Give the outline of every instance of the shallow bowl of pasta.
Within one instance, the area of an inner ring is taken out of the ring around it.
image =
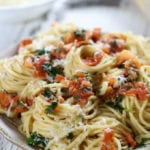
[[[149,85],[150,77],[150,44],[149,39],[129,33],[103,33],[100,28],[88,29],[84,29],[72,24],[56,24],[52,25],[47,32],[41,33],[33,39],[25,39],[18,44],[15,48],[1,53],[0,68],[0,133],[13,143],[26,150],[39,148],[45,150],[107,150],[125,150],[130,149],[149,150],[150,138],[150,98],[149,94],[150,84]]]

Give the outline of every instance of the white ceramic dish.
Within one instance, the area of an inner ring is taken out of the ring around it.
[[[2,115],[0,115],[0,134],[1,134],[7,139],[11,142],[16,145],[23,150],[34,150],[26,144],[26,141],[24,137],[19,133],[18,128],[19,123],[18,120],[12,120]],[[14,48],[7,49],[7,50],[0,53],[0,59],[7,57],[13,56],[16,52],[16,46],[12,47]],[[138,150],[150,150],[150,145],[148,145],[146,146],[135,149]]]
[[[6,6],[0,6],[0,23],[4,23],[5,22],[9,23],[16,22],[28,21],[39,17],[48,11],[53,7],[53,4],[55,0],[40,0],[34,3],[23,5]]]

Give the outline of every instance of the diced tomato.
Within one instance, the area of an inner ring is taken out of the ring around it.
[[[31,98],[27,98],[27,104],[28,106],[32,106],[33,103],[33,99]]]
[[[82,72],[77,71],[75,75],[78,77],[76,80],[71,80],[69,83],[69,91],[68,91],[70,96],[73,96],[76,100],[77,98],[79,103],[82,107],[83,106],[87,103],[88,96],[89,98],[92,94],[93,95],[91,83],[87,80],[84,73]]]
[[[114,140],[114,130],[110,128],[106,128],[105,130],[104,128],[104,137],[102,143],[101,150],[116,150]]]
[[[0,92],[0,104],[2,108],[8,108],[11,102],[11,96],[6,93],[2,92]]]
[[[101,42],[105,43],[103,44],[108,44],[109,47],[103,49],[104,52],[108,54],[113,54],[119,52],[120,52],[125,48],[125,44],[126,38],[124,35],[118,34],[109,34],[105,35],[105,37],[101,39]]]
[[[32,43],[32,39],[26,39],[22,40],[19,44],[19,48],[24,47],[27,45],[31,44]]]
[[[65,79],[65,77],[61,75],[57,74],[55,78],[56,83],[57,82],[60,82]]]
[[[59,106],[57,106],[56,108],[55,106],[54,113],[58,113],[59,111]]]
[[[73,81],[70,81],[69,86],[69,91],[70,95],[77,95],[78,94],[78,90],[80,86],[77,82]]]
[[[14,103],[17,103],[19,99],[19,97],[17,96],[13,96],[15,97],[12,97]]]
[[[92,57],[88,57],[84,59],[83,60],[84,63],[89,66],[94,66],[98,64],[102,59],[102,57],[103,57],[101,53],[98,54]]]
[[[87,99],[81,99],[79,103],[80,106],[83,107],[86,105],[87,101]]]
[[[90,86],[90,82],[85,80],[84,79],[81,83],[81,86],[85,87],[89,87]]]
[[[136,95],[139,100],[144,100],[148,98],[148,91],[146,87],[145,88],[144,84],[137,84],[137,85],[129,90],[124,92],[125,95],[130,96]]]
[[[85,77],[85,74],[84,73],[80,71],[76,71],[75,74],[75,76],[83,78]]]
[[[86,92],[82,90],[80,92],[81,99],[86,99],[92,95],[94,93],[90,90],[87,92]]]
[[[121,52],[124,48],[124,44],[120,42],[119,43],[119,39],[111,39],[109,45],[110,43],[111,48],[111,52],[114,53]]]
[[[108,83],[108,85],[113,87],[115,80],[115,78],[110,76],[105,76],[103,79],[103,81],[107,81]]]
[[[46,74],[46,72],[42,70],[42,65],[47,62],[47,59],[43,56],[42,56],[37,60],[33,63],[33,64],[35,68],[34,77],[46,77],[47,72]]]
[[[28,109],[26,109],[22,106],[18,106],[14,109],[14,113],[15,111],[16,115],[20,115],[19,114],[26,111]]]
[[[13,101],[13,105],[15,105],[18,101],[19,97],[18,99],[18,96],[15,96],[11,94],[8,94],[4,92],[0,92],[0,106],[3,108],[8,108]]]
[[[64,49],[62,50],[55,50],[51,51],[50,56],[52,59],[64,59],[66,56],[68,52],[68,51]]]
[[[52,51],[50,54],[53,60],[54,59],[62,59],[62,57],[60,53],[61,52]]]
[[[33,102],[33,99],[31,98],[22,98],[21,101],[22,102],[25,104],[27,104],[27,106],[32,106]],[[38,93],[37,95],[39,95]],[[40,92],[41,94],[41,91]]]
[[[130,133],[123,131],[121,132],[124,134],[129,145],[133,148],[136,146],[136,142],[132,137]]]
[[[92,33],[92,39],[94,39],[94,41],[100,40],[99,39],[101,35],[101,28],[95,28]]]
[[[114,85],[115,79],[114,78],[110,78],[109,80],[109,84],[108,82],[109,86],[113,86]]]

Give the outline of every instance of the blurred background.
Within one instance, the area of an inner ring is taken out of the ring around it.
[[[80,26],[90,28],[98,26],[102,28],[104,32],[111,32],[116,31],[118,32],[131,31],[136,34],[140,34],[146,36],[150,35],[149,23],[150,15],[150,0],[71,0],[11,0],[0,0],[0,50],[4,50],[19,42],[22,39],[26,37],[31,37],[37,33],[48,28],[51,23],[56,22],[72,22]]]
[[[74,23],[82,27],[88,28],[97,27],[101,27],[104,32],[112,32],[116,31],[119,32],[130,31],[135,34],[139,34],[145,36],[150,36],[150,0],[0,0],[0,51],[4,51],[9,48],[16,44],[21,40],[25,38],[32,37],[36,34],[40,32],[49,28],[50,24],[54,22],[61,22],[65,23],[70,22]],[[0,134],[0,150],[19,150],[16,146],[10,143]]]

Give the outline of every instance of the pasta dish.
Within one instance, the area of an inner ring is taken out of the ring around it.
[[[41,33],[33,39],[26,39],[20,42],[17,49],[17,55],[0,60],[0,113],[12,118],[18,118],[21,122],[18,128],[21,133],[26,137],[26,143],[33,147],[39,147],[45,150],[127,150],[136,148],[150,143],[150,40],[141,36],[136,36],[131,33],[103,33],[100,28],[88,29],[81,28],[73,24],[60,24],[54,23],[47,32]]]

